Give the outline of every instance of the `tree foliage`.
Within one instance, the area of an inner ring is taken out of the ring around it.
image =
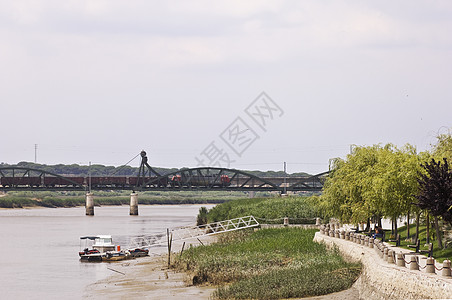
[[[321,206],[325,213],[338,218],[345,222],[352,222],[361,223],[374,216],[396,218],[412,209],[412,204],[415,200],[414,196],[417,192],[418,186],[417,178],[420,168],[420,164],[423,156],[416,154],[416,150],[411,144],[399,149],[390,143],[384,146],[376,145],[365,147],[355,147],[345,160],[340,159],[334,160],[333,169],[325,184],[322,197]]]
[[[433,150],[432,148],[433,155],[437,160],[441,160],[445,157],[449,162],[452,161],[452,136],[450,132],[447,134],[439,134],[437,137],[437,142],[434,146],[433,144]]]
[[[419,174],[419,182],[420,188],[418,196],[417,194],[418,206],[422,209],[426,209],[430,211],[433,216],[441,216],[445,222],[449,222],[452,226],[452,172],[450,169],[447,159],[443,157],[443,162],[433,159],[429,162],[422,165],[427,172],[423,174]]]

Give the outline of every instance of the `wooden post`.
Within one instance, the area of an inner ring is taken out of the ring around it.
[[[167,227],[167,234],[168,250],[168,268],[170,267],[171,255],[172,239],[172,232],[170,235],[169,230]]]

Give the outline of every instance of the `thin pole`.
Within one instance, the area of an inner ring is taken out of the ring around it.
[[[285,194],[287,193],[286,180],[287,175],[286,170],[286,162],[284,162],[284,194]]]
[[[34,162],[37,163],[37,152],[38,144],[35,144],[35,157]]]
[[[168,250],[168,268],[170,267],[171,255],[172,242],[173,236],[172,238],[172,233],[169,233],[169,229],[167,227],[167,234]]]
[[[89,183],[88,181],[89,187],[89,193],[91,193],[91,160],[89,163]]]

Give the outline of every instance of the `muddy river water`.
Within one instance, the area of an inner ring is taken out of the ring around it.
[[[144,235],[158,236],[165,234],[167,228],[189,225],[194,225],[198,211],[201,206],[213,207],[213,205],[160,205],[156,206],[139,206],[139,216],[129,216],[129,206],[109,207],[95,207],[95,216],[85,216],[85,207],[71,208],[49,208],[0,210],[0,299],[79,299],[86,295],[85,289],[88,285],[105,278],[113,272],[108,269],[109,263],[83,263],[79,261],[78,252],[85,244],[80,244],[79,236],[107,234],[112,235],[114,243],[121,245],[123,249],[128,245],[131,238]]]

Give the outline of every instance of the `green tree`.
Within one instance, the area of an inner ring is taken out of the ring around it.
[[[452,136],[450,132],[446,134],[441,134],[437,136],[437,142],[434,146],[433,144],[432,154],[436,160],[441,160],[445,157],[449,162],[452,161]]]
[[[385,216],[395,220],[399,217],[413,210],[414,196],[417,192],[418,187],[417,178],[422,156],[417,154],[414,146],[408,145],[400,149],[391,144],[383,146],[379,145],[364,147],[355,147],[351,154],[347,155],[346,160],[338,159],[334,160],[332,171],[324,186],[323,194],[321,198],[321,207],[326,215],[340,218],[344,222],[362,223],[373,217],[379,219]]]
[[[441,238],[438,222],[438,217],[442,217],[444,221],[445,221],[452,225],[452,172],[449,166],[447,159],[443,157],[443,163],[434,159],[427,163],[423,164],[424,169],[426,170],[426,174],[420,174],[419,182],[420,188],[418,196],[417,194],[418,206],[422,209],[427,209],[435,218],[434,220],[437,233],[439,247],[442,247]]]

